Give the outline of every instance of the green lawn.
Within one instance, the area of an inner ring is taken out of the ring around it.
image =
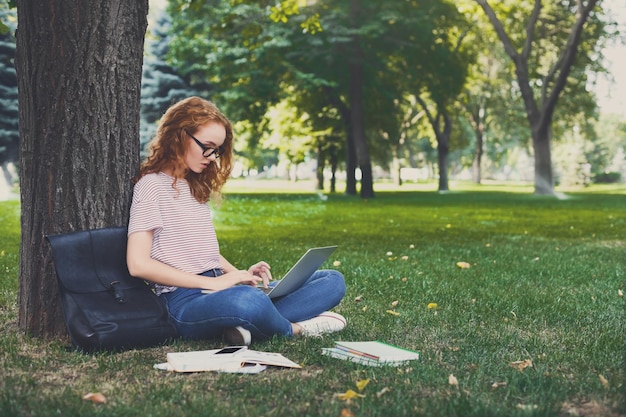
[[[403,193],[381,185],[374,199],[300,192],[281,193],[268,182],[261,191],[247,192],[250,184],[242,181],[230,184],[223,205],[214,213],[224,255],[242,268],[263,258],[272,264],[274,275],[281,275],[309,246],[335,244],[340,246],[326,265],[344,272],[349,292],[337,310],[348,318],[349,326],[341,333],[318,339],[279,339],[253,344],[252,349],[279,352],[304,366],[299,370],[271,369],[254,376],[209,373],[173,374],[152,369],[170,351],[217,348],[220,342],[195,343],[178,341],[169,346],[111,354],[85,355],[68,350],[62,342],[33,340],[18,332],[16,303],[19,247],[19,203],[0,201],[0,318],[5,324],[0,331],[0,416],[350,416],[624,416],[624,368],[626,265],[626,196],[624,188],[608,187],[565,193],[560,199],[534,196],[528,187],[454,185],[452,193],[436,194],[432,185],[406,187]],[[406,366],[374,368],[321,356],[320,348],[332,346],[335,340],[379,340],[421,352],[421,359]],[[357,381],[370,380],[358,397],[346,402],[336,395],[357,388]],[[87,392],[102,392],[108,401],[97,405],[81,398]],[[457,262],[468,262],[469,269],[458,268]],[[520,361],[533,365],[521,369]]]

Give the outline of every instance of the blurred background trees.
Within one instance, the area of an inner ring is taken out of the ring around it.
[[[282,2],[217,0],[151,0],[151,20],[146,38],[141,97],[141,143],[143,148],[155,132],[158,120],[168,106],[188,95],[200,95],[215,101],[237,125],[237,175],[264,178],[316,179],[318,188],[372,197],[376,181],[408,182],[438,179],[440,192],[448,189],[448,178],[471,180],[478,183],[491,180],[536,181],[536,155],[526,102],[520,86],[519,71],[509,52],[514,49],[524,59],[529,91],[539,107],[549,98],[575,21],[578,2],[492,2],[494,16],[504,22],[510,44],[508,53],[484,9],[484,0],[443,1],[439,0],[304,1],[288,0]],[[582,28],[576,53],[554,107],[549,130],[549,165],[553,184],[572,185],[620,181],[626,176],[624,114],[600,114],[592,85],[603,69],[603,50],[621,37],[611,2],[599,0]],[[17,116],[17,83],[13,65],[15,12],[0,4],[1,21],[10,29],[0,36],[0,161],[6,181],[13,181],[18,149]],[[338,180],[346,189],[337,190]]]

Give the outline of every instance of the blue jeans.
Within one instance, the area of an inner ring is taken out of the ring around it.
[[[338,305],[345,294],[346,288],[343,275],[336,270],[318,270],[297,290],[285,296],[271,300],[261,289],[252,286],[244,285],[234,286],[221,291],[205,294],[199,289],[179,288],[172,292],[162,294],[165,300],[169,314],[181,337],[193,339],[206,339],[220,336],[225,328],[240,326],[250,331],[254,339],[268,339],[275,335],[293,336],[291,323],[309,319]],[[201,274],[209,278],[222,273],[218,269]]]

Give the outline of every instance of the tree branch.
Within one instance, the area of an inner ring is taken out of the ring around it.
[[[535,27],[539,17],[540,13],[542,7],[541,0],[535,0],[535,4],[529,20],[526,26],[526,41],[525,41],[522,53],[522,59],[527,62],[531,52],[532,48],[532,44],[534,40],[534,33]]]
[[[550,120],[560,94],[565,86],[573,64],[575,60],[584,26],[591,12],[594,8],[598,0],[589,0],[585,7],[582,0],[578,0],[578,6],[577,19],[570,33],[565,47],[557,62],[550,72],[549,77],[552,78],[557,71],[558,74],[552,90],[542,104],[542,124]]]

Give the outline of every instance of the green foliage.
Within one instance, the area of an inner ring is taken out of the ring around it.
[[[298,7],[295,1],[286,1],[268,7],[264,3],[220,1],[192,8],[183,0],[169,3],[174,22],[172,48],[172,64],[184,72],[193,69],[201,70],[216,88],[215,97],[232,119],[247,121],[258,130],[249,136],[253,141],[270,125],[263,120],[269,117],[266,111],[287,98],[298,117],[309,120],[301,133],[332,131],[333,135],[318,135],[319,140],[311,141],[311,145],[334,146],[324,143],[328,137],[349,136],[350,80],[349,62],[357,49],[363,53],[364,118],[370,146],[377,150],[378,162],[384,165],[388,162],[389,144],[380,140],[381,131],[398,143],[397,122],[402,117],[404,96],[409,89],[413,92],[428,90],[434,101],[446,101],[457,94],[463,84],[465,57],[457,48],[460,36],[457,25],[463,22],[453,5],[437,0],[424,0],[416,2],[392,1],[359,2],[358,16],[352,16],[350,6],[346,2],[330,0],[315,2],[306,7]],[[321,30],[310,31],[310,19],[315,19]]]
[[[155,135],[159,119],[172,104],[184,98],[194,95],[200,95],[199,88],[207,85],[199,82],[196,89],[189,87],[191,75],[185,79],[165,61],[169,50],[171,21],[170,16],[163,12],[155,18],[154,26],[150,26],[150,32],[147,37],[146,44],[146,55],[142,75],[141,106],[141,127],[140,131],[142,148]]]
[[[345,331],[318,339],[287,340],[278,338],[252,345],[254,349],[280,352],[304,366],[303,370],[268,370],[259,375],[199,374],[169,374],[152,369],[169,351],[211,349],[221,345],[219,341],[195,342],[176,341],[168,346],[113,354],[84,355],[66,350],[61,341],[44,342],[19,335],[16,326],[16,277],[19,231],[19,206],[14,202],[0,202],[0,228],[3,235],[4,267],[14,272],[2,284],[0,346],[0,415],[23,416],[75,415],[156,416],[208,415],[233,416],[285,415],[340,415],[344,409],[361,416],[551,416],[574,415],[624,415],[624,299],[617,291],[626,289],[623,232],[626,226],[626,201],[623,187],[591,188],[587,193],[570,193],[560,199],[531,196],[528,188],[475,187],[458,184],[456,188],[468,190],[441,195],[434,192],[378,192],[375,201],[332,195],[325,199],[311,193],[234,193],[250,185],[231,182],[223,206],[214,212],[224,254],[237,265],[244,266],[262,259],[269,261],[278,278],[308,246],[336,243],[340,246],[328,265],[344,273],[349,291],[337,310],[349,319]],[[321,356],[320,349],[338,340],[380,340],[421,351],[421,360],[399,368],[372,368]],[[345,403],[335,396],[370,378],[362,397]],[[88,392],[103,392],[108,403],[95,405],[80,398]],[[533,365],[521,371],[511,363],[530,359]],[[469,262],[470,269],[458,269],[456,262]],[[448,384],[451,373],[458,381],[458,386]]]

